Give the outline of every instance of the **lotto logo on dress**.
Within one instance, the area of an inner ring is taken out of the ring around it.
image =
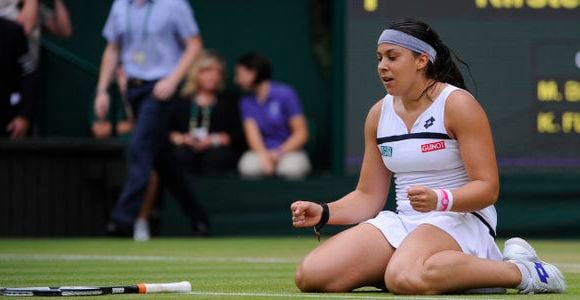
[[[434,151],[441,150],[445,149],[445,141],[437,141],[439,142],[430,143],[421,145],[421,150],[423,153],[428,152]]]

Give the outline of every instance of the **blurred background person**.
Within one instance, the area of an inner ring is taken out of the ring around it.
[[[247,177],[255,177],[276,175],[292,179],[303,178],[311,169],[309,158],[303,148],[308,139],[308,132],[307,123],[298,96],[292,87],[282,83],[272,81],[272,65],[268,58],[256,53],[249,53],[240,57],[235,68],[235,83],[246,93],[241,99],[240,107],[244,131],[250,150],[243,154],[238,166],[241,175]]]
[[[23,63],[24,57],[28,51],[28,47],[25,34],[22,27],[15,22],[2,17],[0,17],[0,129],[0,137],[6,137],[10,136],[11,130],[10,126],[13,124],[14,117],[20,114],[12,104],[12,98],[16,92],[20,90],[22,86],[23,72]]]
[[[181,96],[173,110],[170,140],[174,146],[172,150],[172,159],[176,158],[181,167],[185,168],[188,172],[198,174],[219,175],[235,170],[238,160],[245,147],[245,143],[240,121],[237,97],[223,92],[224,86],[225,68],[223,60],[213,51],[204,51],[196,61],[188,74],[181,92]],[[159,215],[159,209],[162,204],[164,189],[157,186],[158,177],[152,173],[143,204],[140,209],[134,230],[134,240],[146,240],[150,238],[151,219]],[[178,179],[173,185],[190,183]],[[178,190],[187,190],[185,185]]]
[[[151,172],[154,167],[164,182],[172,183],[185,180],[177,163],[167,156],[169,125],[178,86],[202,48],[202,42],[198,27],[189,4],[183,0],[168,1],[126,0],[116,0],[113,5],[103,31],[108,43],[103,54],[95,100],[95,113],[97,118],[104,119],[109,108],[110,97],[107,90],[117,66],[122,63],[127,79],[127,98],[135,115],[135,123],[128,149],[128,174],[119,199],[111,215],[111,221],[107,229],[110,235],[129,236],[132,232],[134,223],[143,200]],[[186,189],[172,191],[190,220],[194,231],[207,229],[207,215],[197,202],[191,189],[185,183]]]
[[[187,79],[181,92],[183,99],[179,101],[172,118],[175,123],[175,130],[171,132],[170,138],[176,149],[179,159],[193,172],[213,175],[222,174],[235,170],[239,159],[245,147],[245,142],[239,114],[238,98],[233,95],[224,93],[224,62],[215,52],[205,51],[194,65],[188,75]]]
[[[0,16],[16,22],[21,25],[28,39],[28,53],[23,61],[24,67],[23,73],[22,86],[19,90],[13,91],[10,102],[13,107],[5,111],[12,114],[7,129],[11,138],[21,138],[27,135],[30,129],[35,107],[39,100],[39,65],[41,30],[43,28],[47,29],[49,33],[58,37],[67,38],[72,35],[72,27],[68,11],[63,0],[44,1],[40,2],[37,0],[2,0],[0,3]],[[46,4],[51,3],[52,8]]]
[[[131,106],[126,97],[127,91],[127,77],[123,69],[122,63],[115,70],[115,81],[121,97],[121,104],[119,108],[122,110],[114,120],[114,122],[108,119],[103,119],[95,118],[92,122],[91,130],[94,137],[98,139],[108,139],[114,136],[120,140],[125,141],[129,141],[134,124],[134,114]],[[134,224],[133,233],[133,237],[135,241],[148,241],[151,236],[151,228],[150,223],[155,223],[153,227],[157,227],[159,219],[158,211],[157,192],[159,184],[159,178],[156,172],[152,169],[145,193]],[[115,126],[115,133],[112,131]]]

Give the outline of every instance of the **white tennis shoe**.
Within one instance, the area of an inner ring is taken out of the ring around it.
[[[516,237],[517,238],[512,238],[508,240],[504,243],[503,258],[504,261],[523,260],[535,261],[539,261],[539,259],[536,252],[530,244],[523,239]]]
[[[522,282],[518,288],[520,294],[553,293],[563,293],[566,289],[566,285],[564,277],[557,267],[551,264],[541,261],[536,252],[531,245],[521,238],[513,238],[506,241],[504,245],[503,256],[503,260],[516,264],[522,272]],[[528,272],[524,275],[524,268]]]
[[[150,233],[148,221],[146,219],[138,218],[135,223],[134,226],[134,232],[133,237],[135,241],[140,241],[138,242],[147,241],[150,239]]]

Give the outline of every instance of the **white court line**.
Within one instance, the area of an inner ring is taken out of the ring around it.
[[[580,273],[580,264],[574,263],[554,263],[554,265],[558,267],[561,271],[565,272]]]
[[[259,257],[186,257],[164,256],[126,256],[104,255],[57,255],[0,253],[0,261],[20,261],[24,260],[47,261],[135,261],[172,262],[206,262],[210,263],[214,262],[261,263],[267,264],[288,263],[297,263],[299,259],[292,259]],[[424,300],[451,299],[457,300],[470,299],[457,296],[453,297],[402,297],[389,295],[381,296],[371,296],[363,292],[359,294],[347,295],[319,294],[311,294],[305,293],[301,294],[281,293],[253,293],[231,292],[209,292],[195,291],[186,294],[201,296],[212,297],[224,296],[229,297],[259,297],[296,298],[297,296],[302,298],[337,299],[420,299]],[[580,273],[580,264],[576,263],[555,263],[564,272]],[[499,298],[485,298],[488,299],[501,299]]]
[[[461,300],[473,299],[471,298],[465,298],[460,296],[450,297],[441,296],[437,297],[419,296],[415,297],[411,296],[406,296],[404,297],[386,294],[383,296],[373,295],[369,295],[365,292],[359,292],[357,296],[355,291],[352,295],[338,295],[329,293],[325,294],[303,293],[291,294],[293,293],[261,293],[227,292],[208,292],[194,291],[184,294],[191,295],[202,296],[209,297],[207,296],[222,297],[224,296],[229,297],[258,297],[281,298],[305,298],[328,299],[410,299],[433,300],[442,300],[446,299]],[[484,298],[487,300],[499,299],[501,298]]]
[[[250,263],[267,264],[290,263],[298,263],[300,259],[293,259],[269,257],[189,257],[167,256],[128,256],[106,255],[59,255],[0,253],[0,261],[28,260],[41,261],[138,261],[161,262],[195,262],[210,263]],[[553,263],[564,272],[580,273],[580,263]]]
[[[267,257],[192,257],[158,256],[126,256],[104,255],[56,255],[34,254],[24,254],[0,253],[0,260],[4,261],[23,260],[48,261],[141,261],[164,262],[198,262],[219,263],[223,262],[227,263],[231,262],[238,263],[261,263],[266,264],[289,263],[296,263],[300,261],[297,259],[291,259]]]

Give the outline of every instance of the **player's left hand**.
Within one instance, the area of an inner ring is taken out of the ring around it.
[[[410,203],[414,210],[421,212],[427,212],[435,210],[437,206],[437,195],[435,191],[429,188],[422,186],[412,186],[407,190],[408,198]]]
[[[156,83],[154,87],[153,94],[158,100],[164,101],[169,99],[174,93],[177,86],[177,82],[168,77],[167,77],[160,80]]]

